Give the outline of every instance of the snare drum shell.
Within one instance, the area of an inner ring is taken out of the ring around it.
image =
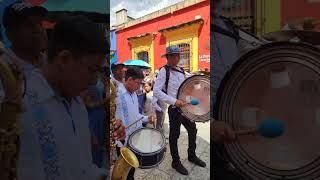
[[[139,161],[139,168],[144,169],[148,169],[153,168],[157,166],[163,161],[166,149],[167,148],[164,148],[158,152],[156,153],[152,153],[148,154],[140,153],[136,151],[132,148],[129,147],[134,153]]]
[[[137,158],[139,161],[139,168],[144,169],[149,169],[157,166],[163,161],[166,150],[165,136],[158,130],[153,128],[149,128],[148,127],[140,129],[139,129],[135,131],[131,134],[129,138],[128,145],[129,149],[133,151],[133,152],[137,157]],[[134,135],[135,134],[142,130],[146,130],[144,129],[151,129],[155,131],[158,131],[161,135],[162,139],[164,142],[163,146],[157,151],[150,153],[143,153],[133,147],[130,140]]]

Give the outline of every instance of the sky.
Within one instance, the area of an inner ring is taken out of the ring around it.
[[[169,6],[177,3],[182,1],[184,0],[111,0],[110,3],[110,10],[111,8],[110,15],[110,19],[111,25],[114,25],[116,21],[116,17],[115,12],[119,10],[124,8],[128,10],[128,16],[135,18],[138,18],[151,13]]]

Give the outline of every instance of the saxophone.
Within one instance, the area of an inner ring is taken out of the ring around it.
[[[110,86],[111,90],[110,95],[110,141],[109,139],[110,145],[110,163],[112,160],[112,156],[116,146],[115,143],[114,137],[113,136],[113,132],[116,130],[114,129],[116,122],[115,116],[116,108],[116,98],[117,88],[116,83],[115,85],[111,79],[110,80]]]
[[[113,168],[111,179],[112,180],[126,180],[127,176],[129,172],[132,167],[136,168],[139,167],[139,162],[137,158],[133,152],[128,148],[126,147],[122,147],[120,151],[121,155],[120,156],[116,162]],[[116,107],[116,99],[117,87],[115,83],[110,79],[110,87],[111,91],[110,98],[110,152],[111,150],[110,155],[109,157],[111,161],[112,157],[112,155],[116,146],[116,143],[114,139],[113,134],[115,130],[114,128],[116,121],[115,117]]]
[[[20,128],[18,120],[18,115],[23,112],[22,103],[22,97],[24,89],[24,85],[25,81],[23,74],[19,67],[14,64],[10,64],[6,62],[5,58],[2,51],[0,49],[0,80],[2,83],[4,89],[5,95],[3,102],[0,105],[0,164],[0,180],[17,180],[17,165],[19,150],[19,136]],[[21,97],[21,102],[17,99]]]

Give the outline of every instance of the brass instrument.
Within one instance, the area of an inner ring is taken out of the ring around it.
[[[16,65],[7,63],[4,58],[2,50],[0,53],[0,79],[4,88],[5,96],[4,100],[0,104],[0,164],[0,180],[17,180],[17,165],[19,150],[19,139],[20,125],[18,119],[18,115],[23,112],[22,103],[22,97],[24,88],[24,84],[25,80],[22,71]]]
[[[139,162],[137,158],[133,152],[129,149],[126,147],[122,147],[120,150],[120,156],[116,162],[113,168],[111,179],[112,180],[126,180],[127,176],[129,172],[132,167],[137,168],[139,167]],[[110,99],[110,150],[110,155],[111,157],[113,153],[116,146],[115,141],[113,137],[115,123],[116,121],[115,117],[116,107],[116,98],[117,88],[115,83],[110,79],[110,86],[111,90]],[[110,156],[110,160],[112,159]]]
[[[116,96],[117,88],[115,84],[113,83],[111,79],[110,80],[110,86],[111,90],[110,97],[110,159],[110,164],[114,164],[111,162],[112,160],[112,155],[114,151],[115,147],[115,141],[113,135],[114,129],[115,131],[114,127],[116,123],[115,115],[116,109]]]

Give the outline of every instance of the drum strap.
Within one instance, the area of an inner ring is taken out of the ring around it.
[[[229,19],[225,17],[221,16],[218,17],[221,18],[228,27],[229,28],[233,31],[231,32],[229,31],[220,27],[215,24],[211,23],[211,28],[213,31],[214,32],[230,37],[234,39],[235,39],[235,40],[237,44],[240,38],[239,33],[239,31],[236,25]]]
[[[177,72],[181,73],[185,75],[185,72],[183,68],[179,67],[181,70],[178,70],[174,68],[169,67],[171,66],[166,65],[162,67],[165,68],[166,72],[166,78],[165,85],[165,89],[163,90],[162,91],[167,94],[169,80],[170,78],[170,69]]]

